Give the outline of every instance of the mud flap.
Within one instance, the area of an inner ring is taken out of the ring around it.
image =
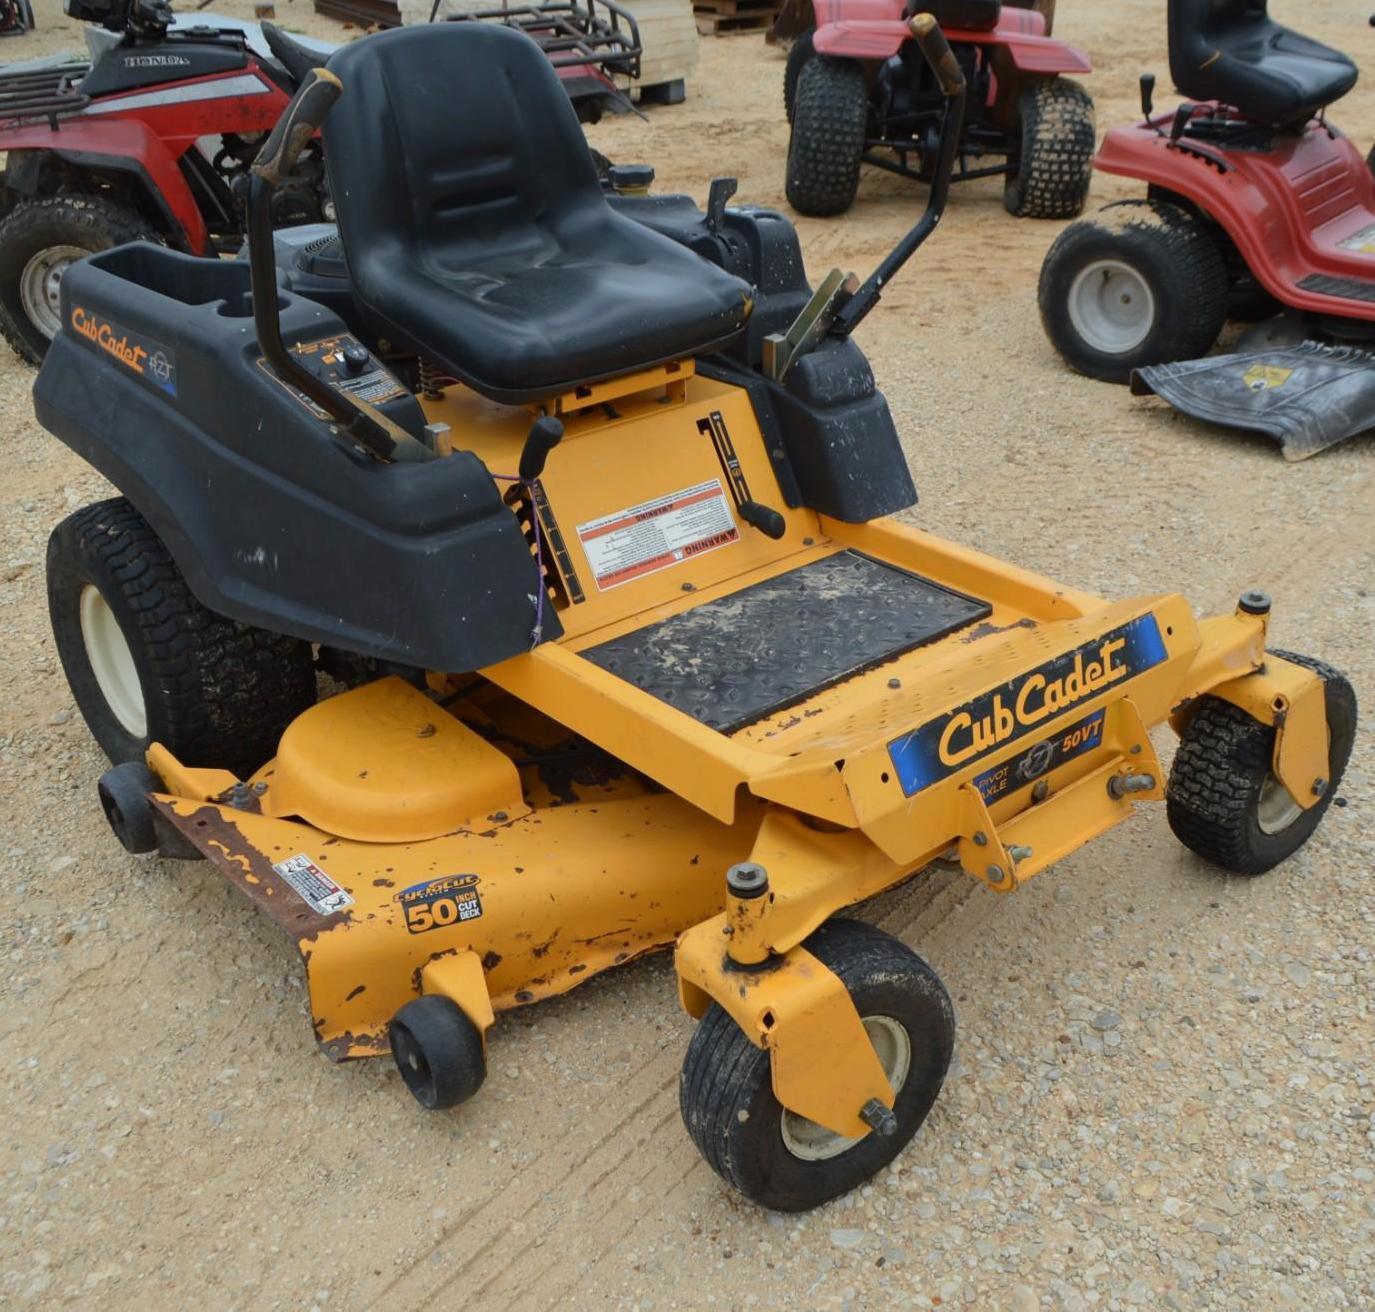
[[[1134,395],[1157,394],[1184,414],[1214,423],[1266,433],[1278,441],[1286,460],[1300,460],[1375,426],[1375,355],[1356,349],[1306,341],[1294,346],[1282,346],[1146,368],[1132,372],[1131,389]]]

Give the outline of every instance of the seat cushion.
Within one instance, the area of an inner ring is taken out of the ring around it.
[[[1172,77],[1180,91],[1194,100],[1216,100],[1236,108],[1244,116],[1266,124],[1284,126],[1301,123],[1348,92],[1357,81],[1358,69],[1344,54],[1271,21],[1264,0],[1170,0],[1170,48]]]
[[[613,212],[602,192],[576,117],[547,58],[526,35],[499,25],[464,22],[395,29],[346,46],[329,61],[345,88],[325,127],[327,165],[345,254],[360,308],[379,334],[437,361],[451,374],[500,402],[523,402],[721,346],[743,327],[751,305],[748,286],[677,243]]]

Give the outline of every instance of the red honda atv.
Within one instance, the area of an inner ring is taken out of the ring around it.
[[[1095,139],[1094,104],[1081,86],[1061,75],[1092,71],[1085,54],[1050,36],[1055,0],[792,0],[774,32],[798,31],[785,70],[784,100],[792,130],[787,164],[786,195],[800,213],[821,216],[843,213],[854,201],[862,162],[929,184],[940,147],[941,92],[910,34],[907,21],[915,11],[930,12],[939,23],[967,80],[970,95],[953,181],[1003,175],[1005,208],[1016,217],[1066,218],[1082,211],[1090,184]],[[800,7],[815,18],[788,20]]]
[[[1268,17],[1266,0],[1169,0],[1170,75],[1187,100],[1171,113],[1156,115],[1152,108],[1154,77],[1142,76],[1143,121],[1109,131],[1097,159],[1098,168],[1147,183],[1147,198],[1117,203],[1067,228],[1051,247],[1042,269],[1039,296],[1044,325],[1053,343],[1073,369],[1104,381],[1126,382],[1137,368],[1200,357],[1211,350],[1227,318],[1260,318],[1285,308],[1298,321],[1298,338],[1367,343],[1375,339],[1375,183],[1364,155],[1326,119],[1325,109],[1353,88],[1358,69],[1346,55],[1278,25]],[[1253,393],[1265,393],[1275,376],[1252,372],[1238,375]]]
[[[0,71],[0,151],[7,155],[0,191],[0,329],[21,357],[38,363],[59,326],[58,289],[64,270],[86,254],[132,240],[153,239],[194,254],[237,250],[243,239],[242,207],[232,190],[307,71],[329,53],[297,42],[265,22],[261,28],[272,58],[252,48],[243,27],[175,26],[167,0],[64,0],[68,16],[102,27],[88,32],[92,61],[38,60]],[[279,227],[331,218],[319,149],[314,144],[304,152],[276,205],[273,220]]]

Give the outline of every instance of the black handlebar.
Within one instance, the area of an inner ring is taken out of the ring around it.
[[[308,142],[320,128],[342,93],[342,84],[336,75],[323,68],[316,67],[309,72],[261,148],[252,167],[252,172],[275,188],[281,186]]]
[[[249,180],[247,228],[254,325],[260,351],[275,374],[321,408],[346,436],[383,461],[420,461],[436,458],[438,453],[406,432],[371,405],[336,389],[306,370],[288,350],[281,335],[271,209],[273,196],[293,168],[303,149],[324,121],[343,89],[338,77],[324,69],[311,70],[262,147],[252,167]]]
[[[876,305],[884,288],[936,228],[944,212],[962,134],[967,86],[963,73],[934,17],[928,13],[919,13],[909,21],[909,29],[946,97],[946,103],[941,122],[938,153],[926,209],[916,224],[838,312],[831,330],[832,335],[848,336]]]

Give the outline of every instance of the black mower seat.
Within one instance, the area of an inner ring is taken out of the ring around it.
[[[1001,12],[1001,0],[909,0],[905,10],[907,18],[922,12],[930,13],[941,28],[971,31],[991,30],[996,26]]]
[[[1288,126],[1305,123],[1314,113],[1345,95],[1355,84],[1359,72],[1353,62],[1342,53],[1275,23],[1267,14],[1267,0],[1169,0],[1169,46],[1171,75],[1181,94],[1198,101],[1216,100],[1235,108],[1246,117],[1271,126]]]
[[[585,384],[719,348],[742,328],[751,307],[749,286],[668,238],[614,212],[607,203],[574,111],[544,53],[522,32],[493,24],[444,23],[390,30],[349,44],[328,61],[345,88],[325,125],[326,163],[344,251],[360,309],[380,335],[429,357],[484,395],[503,403],[524,403]]]
[[[281,29],[271,22],[264,21],[259,24],[265,41],[276,60],[287,72],[298,86],[312,69],[326,64],[327,56],[299,44]]]

